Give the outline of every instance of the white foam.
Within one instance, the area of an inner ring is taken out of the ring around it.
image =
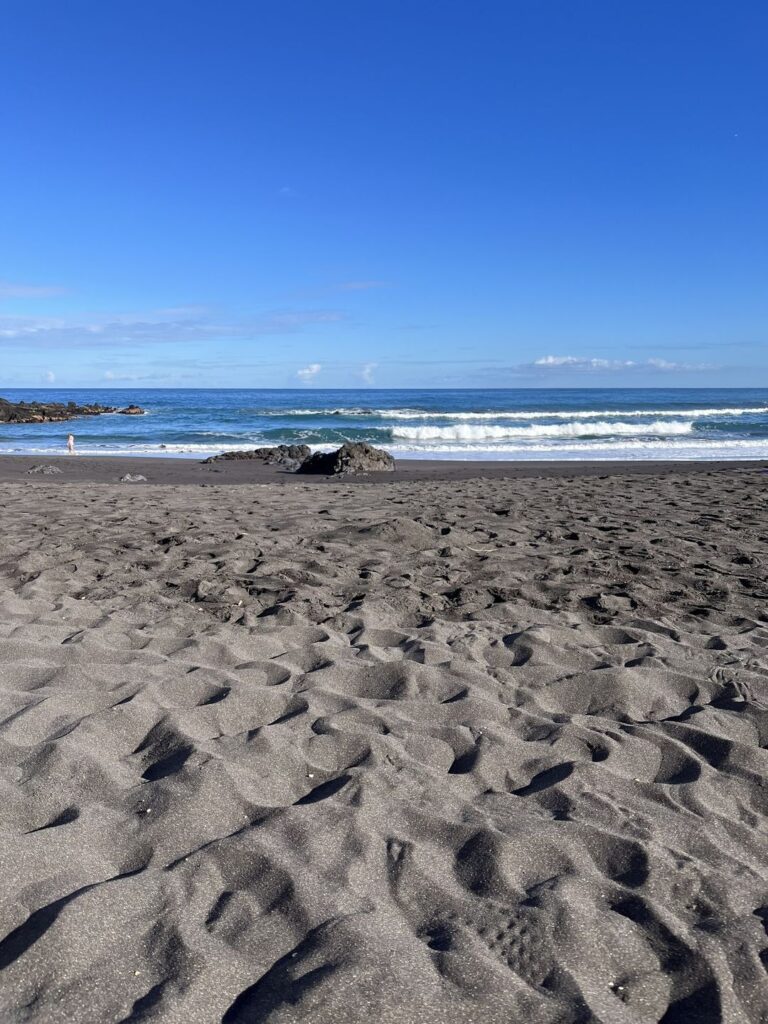
[[[493,443],[444,441],[428,443],[402,442],[385,444],[386,449],[398,458],[409,459],[519,461],[533,460],[596,461],[651,460],[768,460],[768,439],[714,439],[689,437],[677,438],[652,438],[552,439],[541,438],[537,441],[510,440]],[[173,457],[199,458],[220,453],[224,447],[201,444],[169,444],[161,448],[159,444],[134,444],[122,447],[113,444],[93,447],[79,445],[79,457],[96,456]],[[49,455],[63,455],[62,445],[40,446],[31,447],[7,446],[0,447],[0,454]],[[335,449],[337,444],[310,444],[312,451],[327,451]],[[253,443],[229,446],[228,450],[246,450],[254,447]]]
[[[693,420],[702,418],[719,416],[730,417],[743,415],[768,413],[768,407],[758,408],[729,408],[719,409],[709,408],[685,410],[681,409],[631,410],[591,410],[549,411],[544,410],[503,412],[427,412],[406,409],[392,410],[375,410],[376,415],[398,419],[418,419],[489,420],[517,420],[524,421],[540,419],[597,420],[614,417],[655,417],[682,417]]]
[[[388,445],[386,449],[399,459],[463,460],[474,461],[523,461],[532,460],[555,461],[641,461],[645,460],[698,461],[725,460],[768,460],[768,440],[737,439],[721,441],[688,438],[683,440],[602,440],[531,444],[500,444],[492,447],[480,444],[444,444],[427,447],[420,445]]]
[[[388,413],[388,410],[379,410],[363,407],[351,407],[347,408],[324,408],[306,409],[302,408],[288,409],[244,409],[239,411],[262,417],[270,417],[321,416],[326,417],[330,416],[343,417],[377,416]]]
[[[415,427],[396,426],[392,428],[393,437],[421,441],[465,441],[552,438],[570,438],[600,435],[612,436],[617,435],[641,436],[658,435],[662,436],[686,434],[693,430],[693,421],[656,421],[649,423],[632,423],[597,421],[588,423],[579,421],[556,424],[538,424],[525,427],[514,427],[487,425],[421,426]]]
[[[768,413],[768,407],[735,407],[729,408],[672,409],[580,410],[478,411],[428,411],[410,408],[380,409],[356,408],[259,410],[258,415],[274,417],[291,416],[301,416],[376,417],[384,419],[433,419],[467,421],[498,420],[527,421],[541,419],[585,420],[618,417],[646,417],[650,418],[673,417],[692,419],[721,416],[730,417]]]
[[[209,443],[133,443],[122,445],[112,443],[108,444],[78,442],[76,456],[128,456],[132,457],[177,456],[200,457],[232,450],[248,451],[258,446],[262,442],[253,442],[237,444],[217,445]],[[27,455],[66,455],[66,449],[60,444],[46,446],[42,445],[34,446],[12,446],[0,447],[0,454]]]

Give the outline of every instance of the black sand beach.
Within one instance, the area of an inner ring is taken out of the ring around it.
[[[82,483],[116,483],[126,474],[144,475],[147,483],[168,485],[191,484],[238,484],[339,482],[333,478],[310,475],[300,477],[278,465],[267,465],[255,460],[237,460],[208,463],[195,459],[172,457],[0,455],[0,483],[46,479],[30,472],[33,467],[54,466],[62,472],[54,476],[57,482]],[[394,473],[345,478],[345,483],[444,481],[462,481],[474,479],[514,479],[535,477],[564,478],[622,475],[664,477],[672,474],[681,476],[727,470],[768,470],[768,461],[581,461],[456,461],[417,459],[404,460],[397,461]]]
[[[402,464],[384,480],[305,479],[247,463],[203,465],[181,459],[0,458],[0,774],[3,840],[0,849],[0,1020],[41,1024],[108,1022],[310,1022],[608,1024],[764,1024],[768,1019],[768,755],[768,475],[765,464]],[[63,469],[51,477],[26,473],[41,461]],[[124,473],[146,475],[147,483],[118,483]]]

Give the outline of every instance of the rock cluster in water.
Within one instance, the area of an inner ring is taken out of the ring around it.
[[[395,461],[389,453],[363,442],[345,443],[334,452],[317,452],[313,454],[307,445],[281,445],[273,447],[263,447],[246,451],[230,451],[204,459],[205,464],[221,461],[252,460],[264,464],[279,465],[299,473],[329,475],[343,475],[361,473],[395,471]]]
[[[144,410],[134,404],[122,409],[101,405],[97,403],[83,405],[79,405],[73,401],[67,403],[13,402],[0,397],[0,423],[14,423],[18,424],[35,423],[62,422],[85,416],[94,416],[111,413],[117,413],[125,415],[144,415]]]

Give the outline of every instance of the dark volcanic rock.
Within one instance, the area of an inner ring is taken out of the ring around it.
[[[395,460],[389,453],[363,442],[345,443],[336,451],[328,453],[316,452],[301,464],[297,472],[330,475],[358,474],[373,472],[392,472],[395,468]]]
[[[0,423],[31,423],[62,422],[85,416],[93,416],[118,412],[117,408],[97,404],[79,405],[72,401],[66,403],[12,402],[0,397]],[[144,412],[137,406],[130,406],[121,412],[133,415]]]
[[[229,451],[203,460],[204,464],[220,461],[243,460],[251,460],[260,462],[264,464],[274,464],[283,465],[290,468],[295,468],[312,454],[308,445],[299,444],[297,445],[281,445],[273,447],[262,447],[246,451]]]
[[[125,408],[118,410],[119,414],[126,415],[144,415],[146,411],[133,403]]]

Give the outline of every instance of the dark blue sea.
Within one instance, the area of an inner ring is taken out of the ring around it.
[[[387,449],[399,458],[526,460],[727,459],[768,458],[768,389],[373,390],[322,390],[311,388],[291,390],[146,390],[136,389],[4,390],[9,399],[90,402],[121,406],[136,402],[148,412],[140,418],[115,415],[79,419],[67,424],[0,425],[0,453],[62,454],[68,432],[74,432],[79,454],[205,456],[223,451],[302,441],[315,449],[328,449],[348,440],[363,440]]]

